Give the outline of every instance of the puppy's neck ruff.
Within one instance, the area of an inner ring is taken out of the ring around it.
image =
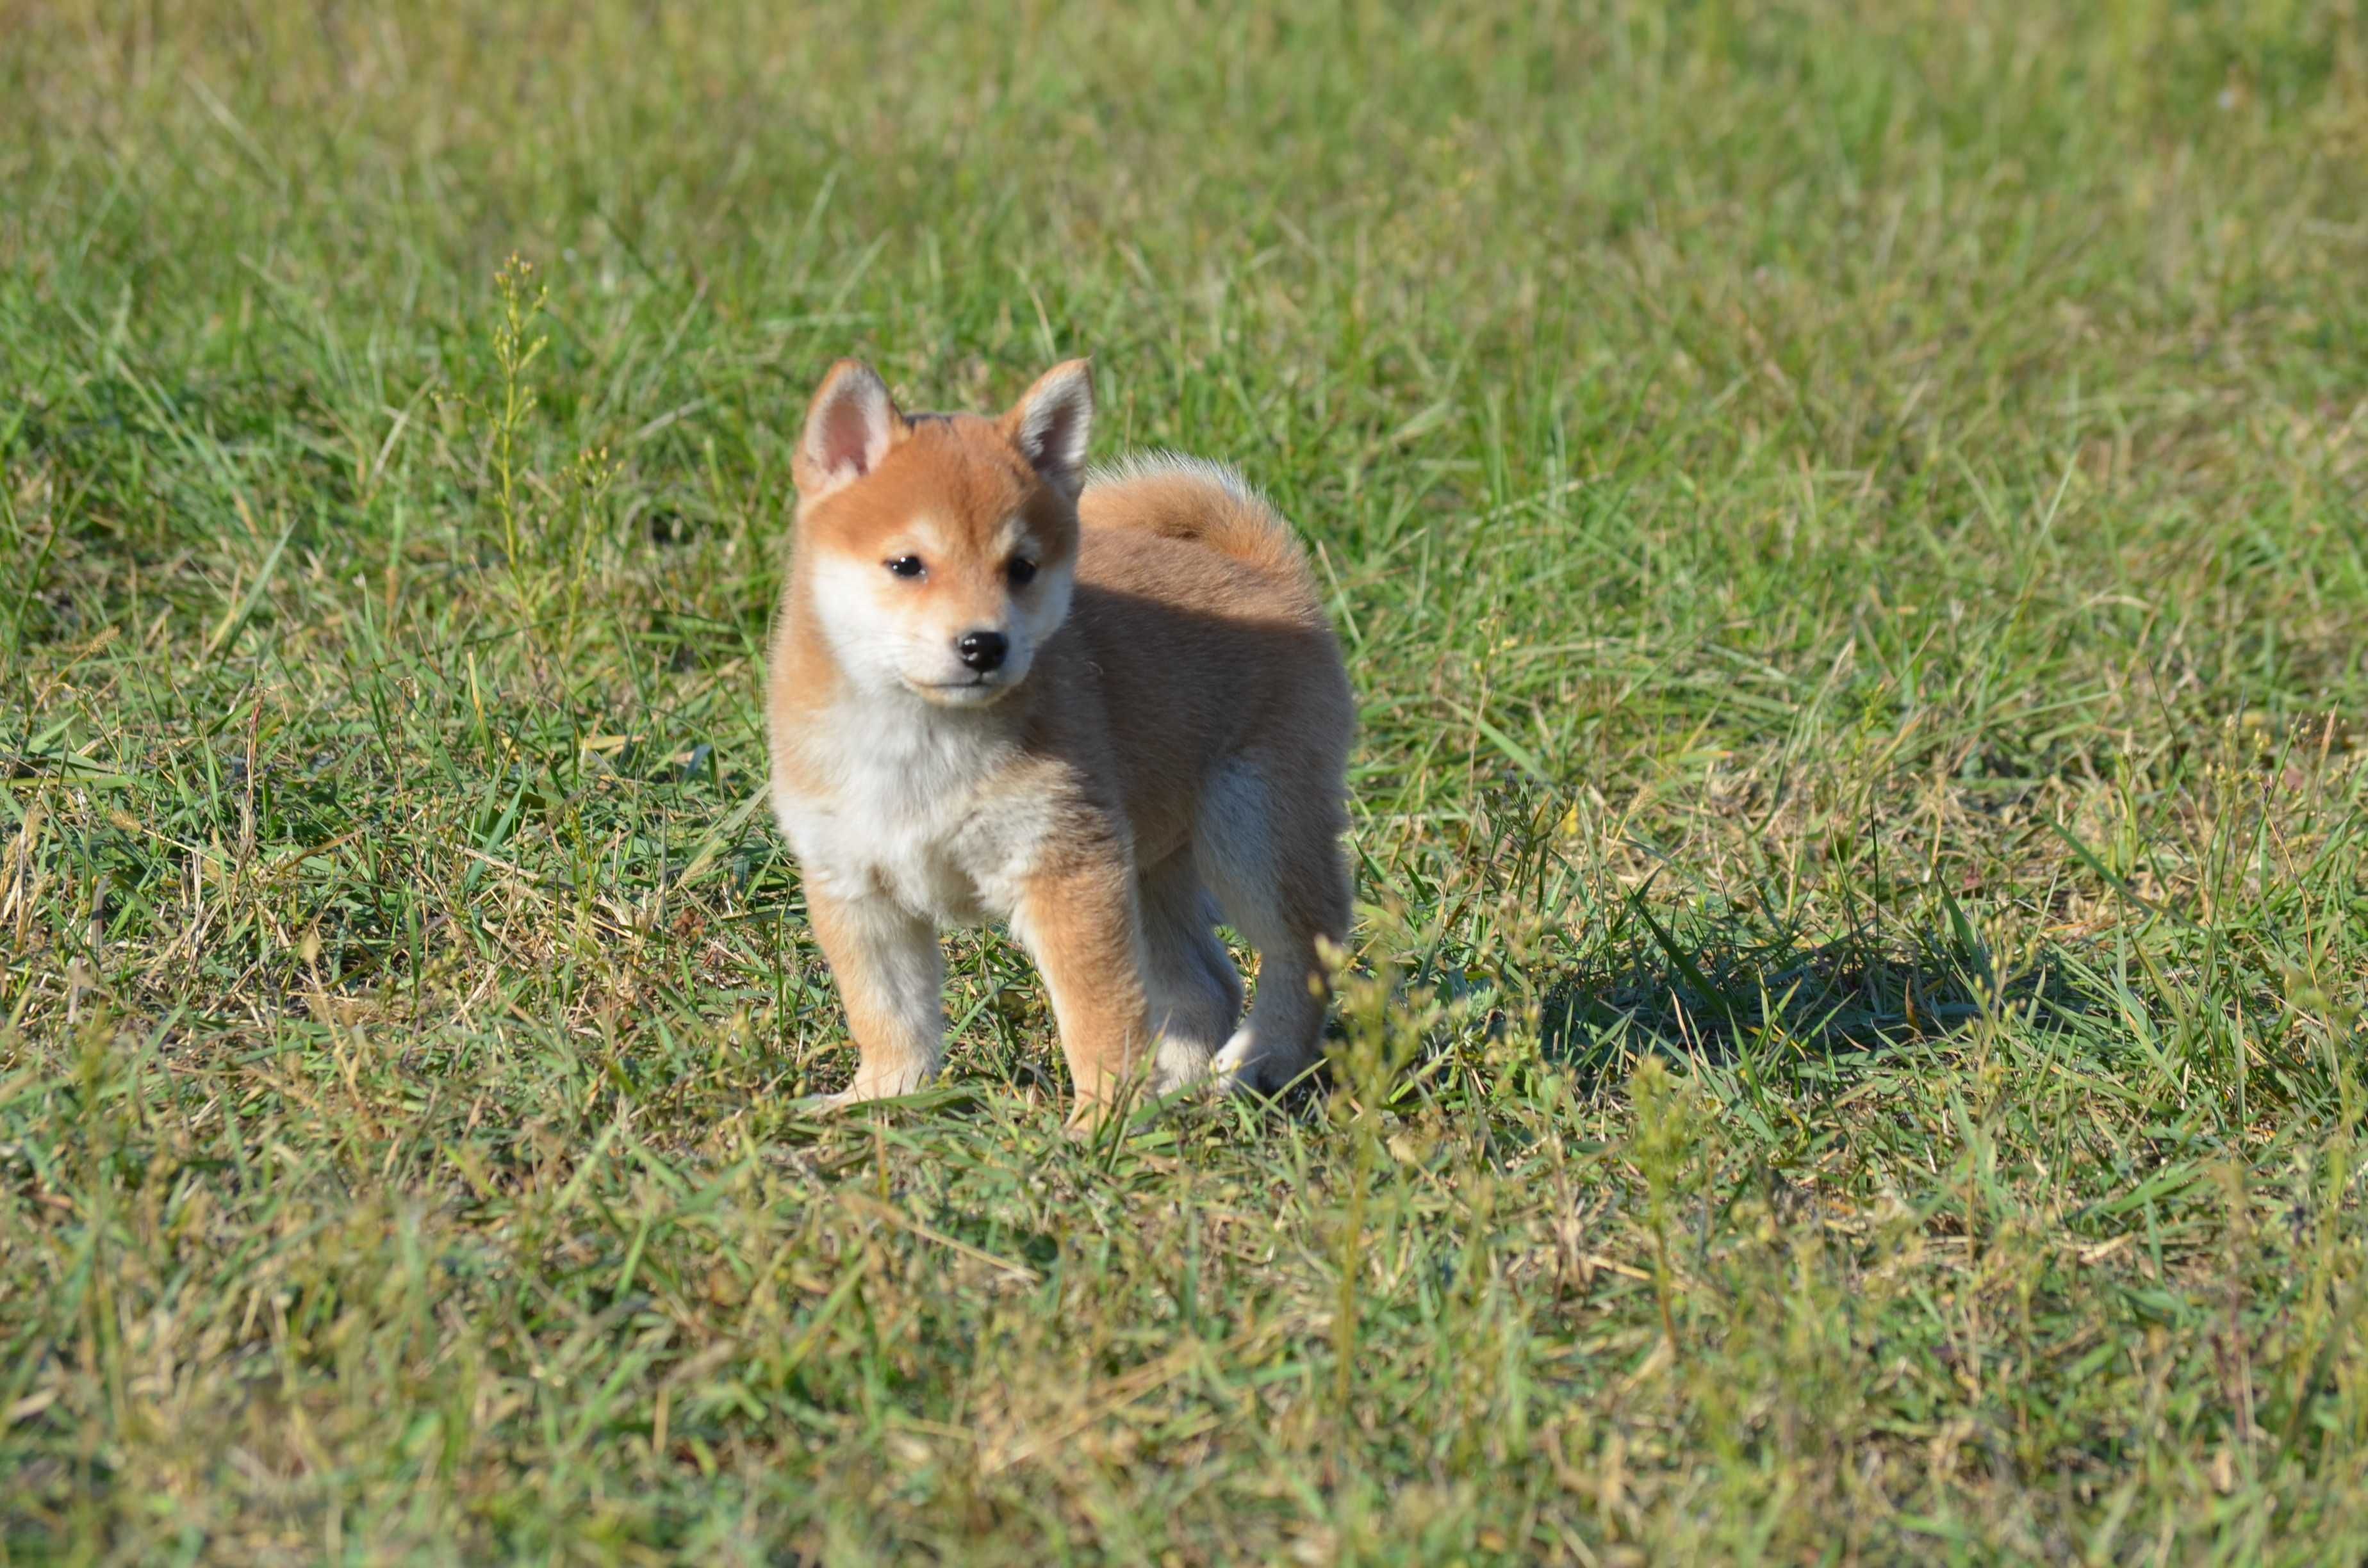
[[[877,691],[843,683],[812,709],[790,743],[797,767],[776,774],[775,813],[814,883],[838,898],[877,896],[942,925],[968,925],[1009,913],[1017,870],[1043,831],[1041,811],[996,789],[1021,754],[1019,727],[1002,708],[948,708],[903,690]]]

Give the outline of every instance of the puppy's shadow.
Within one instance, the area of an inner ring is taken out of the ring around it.
[[[1862,930],[1815,944],[1733,914],[1702,912],[1668,922],[1633,903],[1626,927],[1596,961],[1575,964],[1545,978],[1533,994],[1542,994],[1540,1033],[1544,1056],[1590,1082],[1618,1070],[1639,1051],[1657,1051],[1718,1063],[1778,1051],[1812,1076],[1826,1075],[1838,1060],[1913,1045],[1943,1043],[2001,1007],[2041,1006],[2065,1012],[2080,1010],[2080,1000],[2056,968],[2044,962],[2001,978],[1988,949],[1964,925]]]

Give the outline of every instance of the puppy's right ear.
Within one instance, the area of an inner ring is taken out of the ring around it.
[[[835,364],[814,396],[791,465],[792,480],[802,499],[812,503],[870,473],[910,429],[879,376],[865,363],[847,358]]]

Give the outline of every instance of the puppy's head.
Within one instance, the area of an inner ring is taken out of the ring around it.
[[[906,689],[928,702],[952,707],[992,704],[1021,683],[1068,609],[1079,537],[1076,506],[1093,410],[1089,365],[1075,359],[1051,369],[1002,416],[902,415],[880,378],[866,365],[848,359],[832,368],[813,400],[791,466],[799,498],[799,542],[817,617],[838,666],[863,687]]]

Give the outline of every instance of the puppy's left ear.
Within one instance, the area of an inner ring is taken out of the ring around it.
[[[1082,358],[1066,361],[1043,373],[1000,422],[1004,433],[1050,486],[1073,499],[1081,492],[1094,407],[1090,360]]]

